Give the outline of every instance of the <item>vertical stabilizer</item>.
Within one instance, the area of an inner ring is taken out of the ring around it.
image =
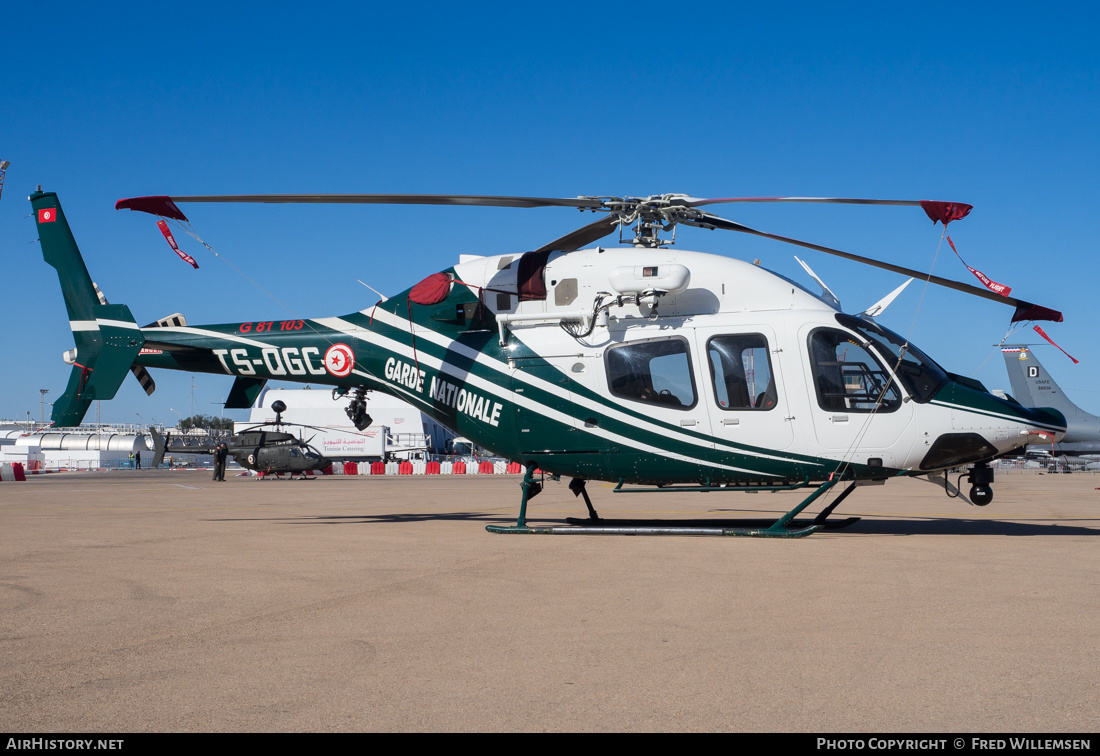
[[[66,353],[66,361],[74,366],[64,394],[55,402],[51,417],[55,424],[61,426],[79,425],[92,401],[113,398],[144,343],[144,338],[128,307],[124,305],[102,304],[55,193],[38,191],[30,197],[45,261],[56,269],[77,349]]]
[[[76,331],[76,324],[95,320],[94,307],[100,305],[95,287],[80,253],[56,194],[51,192],[37,192],[30,197],[45,261],[56,269],[61,286],[70,322]]]
[[[1042,365],[1036,355],[1025,345],[1003,345],[1002,351],[1011,385],[1013,397],[1025,407],[1049,407],[1059,410],[1068,421],[1089,419],[1094,417],[1078,407],[1070,400]]]

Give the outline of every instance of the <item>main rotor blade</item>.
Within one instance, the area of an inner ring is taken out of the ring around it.
[[[749,197],[700,199],[687,197],[683,201],[685,206],[692,207],[722,203],[806,203],[901,206],[920,206],[933,222],[941,222],[946,227],[950,222],[965,218],[974,207],[968,203],[927,200],[895,200],[822,197]]]
[[[557,251],[570,252],[584,247],[612,233],[619,224],[618,217],[613,215],[605,217],[574,231],[539,248],[535,252]]]
[[[885,205],[904,206],[922,206],[922,200],[892,200],[824,197],[732,197],[730,198],[691,198],[684,202],[686,206],[693,207],[722,203],[809,203],[832,204]]]
[[[757,230],[746,226],[705,212],[702,218],[696,221],[682,221],[705,228],[710,227],[750,234],[810,249],[875,267],[888,270],[948,288],[1004,304],[1010,304],[1018,309],[1012,321],[1039,319],[1048,319],[1062,322],[1062,313],[1016,298],[1004,296],[985,289],[896,265],[832,248]]]
[[[116,202],[116,210],[127,209],[186,220],[174,203],[268,203],[345,204],[449,205],[531,208],[537,207],[560,206],[584,209],[596,209],[602,206],[602,201],[594,198],[556,198],[461,195],[407,194],[257,194],[247,195],[148,196],[121,199]]]

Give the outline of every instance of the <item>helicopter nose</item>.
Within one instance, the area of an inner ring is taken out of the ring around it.
[[[978,434],[1000,454],[1031,444],[1062,440],[1066,431],[1066,419],[1059,411],[1048,408],[1027,408],[997,399],[1002,405],[997,412],[989,408],[975,409],[953,408],[952,415],[953,430]]]
[[[1041,443],[1052,438],[1059,441],[1066,433],[1066,419],[1059,411],[1048,408],[1037,409],[1024,407],[1016,403],[956,382],[951,384],[934,398],[933,404],[950,409],[951,429],[944,428],[931,444],[920,462],[921,470],[939,469],[989,459],[1034,443]],[[1045,440],[1038,434],[1046,434]]]

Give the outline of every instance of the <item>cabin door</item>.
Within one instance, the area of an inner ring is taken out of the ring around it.
[[[819,445],[831,452],[844,452],[848,461],[865,464],[868,458],[877,457],[887,466],[895,466],[900,452],[907,452],[913,441],[914,404],[906,398],[879,355],[851,333],[836,328],[805,326],[800,331],[800,341],[806,351],[804,361],[805,379],[815,434]]]
[[[712,432],[719,450],[738,444],[766,451],[786,450],[794,443],[794,431],[788,407],[788,394],[777,355],[775,332],[768,326],[757,324],[696,329],[697,348],[701,358],[700,381],[705,399],[710,411]]]

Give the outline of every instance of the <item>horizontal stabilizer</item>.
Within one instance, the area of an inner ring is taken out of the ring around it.
[[[224,405],[225,409],[247,409],[252,407],[268,381],[266,379],[240,376],[236,378],[232,386],[229,396]]]
[[[144,367],[136,365],[132,365],[130,369],[131,373],[135,376],[145,393],[150,396],[155,392],[156,386],[155,381]],[[92,285],[100,304],[105,305],[110,304],[97,284],[93,280]],[[77,350],[73,350],[65,353],[65,360],[67,364],[74,364],[76,357]],[[182,315],[177,316],[182,318]]]
[[[73,368],[64,395],[55,402],[51,417],[56,426],[71,427],[79,425],[92,401],[113,398],[144,344],[144,338],[126,305],[93,305],[91,313],[92,319],[74,325],[75,354],[72,360]],[[148,394],[155,385],[143,368],[144,376],[137,376]]]

